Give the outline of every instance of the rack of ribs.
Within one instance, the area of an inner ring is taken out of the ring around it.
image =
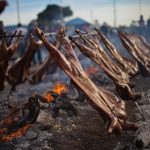
[[[121,97],[122,98],[128,100],[135,100],[141,97],[141,95],[137,93],[134,92],[133,89],[131,89],[126,80],[111,70],[111,68],[103,56],[98,49],[102,49],[97,43],[91,40],[91,41],[95,46],[96,47],[92,49],[88,47],[87,46],[75,41],[75,39],[74,41],[72,37],[71,39],[78,47],[81,52],[93,61],[100,66],[100,67],[107,75],[110,79],[112,79],[116,87],[116,89],[118,93]],[[84,38],[83,36],[82,38]]]
[[[58,50],[55,46],[50,43],[46,37],[44,37],[44,33],[38,28],[36,28],[35,31],[36,33],[48,50],[50,54],[59,67],[65,72],[76,85],[78,88],[84,92],[88,99],[89,104],[93,106],[103,117],[104,119],[107,123],[107,132],[110,133],[115,132],[115,133],[119,132],[119,133],[123,131],[124,130],[135,130],[138,128],[137,127],[134,123],[130,122],[127,121],[127,116],[125,108],[125,104],[122,100],[118,98],[112,93],[102,88],[98,88],[89,78],[83,69],[69,42],[68,43],[65,47],[65,51],[62,52]]]
[[[133,57],[138,63],[141,74],[141,75],[146,77],[150,76],[150,59],[145,55],[143,53],[138,47],[136,43],[134,42],[133,38],[130,37],[129,34],[128,34],[124,32],[119,31],[119,34],[121,41],[123,45],[126,49]]]
[[[19,31],[17,39],[11,44],[9,45],[7,44],[5,36],[4,38],[3,38],[1,43],[0,46],[0,90],[1,92],[4,88],[4,84],[6,72],[8,67],[8,63],[10,59],[13,55],[18,47],[20,40],[21,31],[20,33]]]
[[[10,68],[6,74],[6,78],[9,84],[13,86],[17,85],[18,84],[22,83],[27,80],[29,74],[29,70],[31,65],[32,60],[34,56],[34,55],[41,44],[35,41],[33,36],[30,36],[30,42],[28,46],[27,45],[27,49],[22,57]]]
[[[134,62],[126,58],[118,52],[117,48],[111,43],[101,31],[97,30],[96,30],[102,41],[113,56],[117,62],[123,69],[125,72],[129,72],[128,73],[131,77],[136,75],[139,71],[138,69],[138,65],[137,62]]]

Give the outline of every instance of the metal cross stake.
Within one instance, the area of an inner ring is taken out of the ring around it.
[[[52,34],[49,35],[53,41],[57,43],[62,51],[69,57],[71,56],[62,48],[62,47],[59,42],[55,40],[52,36]]]
[[[143,111],[142,112],[141,108],[137,102],[136,100],[135,102],[134,102],[140,112],[140,113],[142,117],[143,121],[145,121],[145,119]]]

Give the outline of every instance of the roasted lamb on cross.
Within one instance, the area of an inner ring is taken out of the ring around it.
[[[122,132],[122,130],[135,130],[138,128],[137,127],[134,123],[130,122],[127,121],[127,116],[125,108],[125,104],[122,100],[118,98],[112,93],[102,88],[99,88],[92,82],[84,71],[80,63],[71,46],[68,40],[69,39],[66,39],[65,44],[65,50],[67,50],[63,53],[61,52],[44,37],[44,33],[38,28],[36,28],[35,32],[42,41],[57,64],[73,81],[78,87],[81,90],[85,93],[88,98],[88,100],[89,104],[93,106],[103,117],[107,123],[107,129],[108,133],[117,132]]]

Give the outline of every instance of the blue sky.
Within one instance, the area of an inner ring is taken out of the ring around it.
[[[90,22],[92,22],[97,19],[101,25],[104,21],[111,25],[113,25],[113,0],[18,0],[20,1],[21,21],[23,24],[27,24],[31,21],[29,20],[35,19],[37,18],[37,14],[45,8],[47,4],[57,4],[65,6],[70,6],[74,13],[73,17],[67,18],[65,19],[67,20],[76,17],[81,17]],[[130,24],[132,20],[138,20],[139,16],[139,2],[140,0],[116,0],[117,4],[117,25],[128,25]],[[3,20],[5,25],[16,24],[17,22],[16,4],[16,0],[8,0],[9,5],[6,9],[2,15],[0,15],[0,20]],[[141,0],[141,13],[144,15],[145,20],[149,19],[150,13],[150,0]]]

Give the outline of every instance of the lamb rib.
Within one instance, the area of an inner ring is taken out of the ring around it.
[[[127,115],[125,109],[125,104],[122,100],[118,99],[115,95],[110,92],[103,89],[102,88],[98,89],[94,83],[89,79],[87,75],[84,71],[82,67],[73,50],[74,49],[70,49],[71,45],[68,46],[66,53],[62,54],[55,46],[50,43],[49,42],[45,36],[44,38],[44,33],[38,28],[36,28],[35,31],[36,33],[48,50],[52,57],[60,68],[69,76],[78,87],[80,89],[84,92],[89,99],[89,103],[98,111],[99,111],[102,116],[108,121],[107,128],[108,133],[117,132],[122,132],[122,130],[127,130],[131,129],[132,130],[136,130],[137,126],[133,123],[127,121],[126,119]]]
[[[147,40],[146,42],[146,39],[142,36],[138,36],[138,37],[141,42],[145,47],[146,48],[149,50],[149,54],[150,52],[150,44],[149,44]]]
[[[31,77],[29,78],[29,82],[33,84],[40,82],[42,79],[42,77],[46,71],[47,71],[50,66],[54,65],[54,62],[50,55],[49,55],[43,63],[38,69],[35,73],[31,74]],[[60,41],[60,38],[59,33],[56,37],[56,40]],[[55,42],[54,46],[55,45],[59,50],[59,45]]]
[[[118,76],[119,76],[125,80],[126,80],[127,83],[131,82],[129,80],[129,75],[120,68],[107,54],[102,47],[101,48],[98,41],[98,43],[95,41],[90,39],[86,39],[86,38],[82,36],[79,30],[76,30],[76,31],[80,36],[84,42],[86,44],[88,44],[86,45],[92,49],[96,49],[95,48],[97,49],[99,53],[105,61],[105,64],[109,69],[110,70],[115,74]]]
[[[150,75],[150,69],[149,65],[150,65],[148,61],[148,59],[149,58],[145,57],[144,56],[139,50],[137,46],[134,42],[126,33],[119,31],[119,35],[122,43],[123,45],[126,49],[133,57],[138,63],[140,71],[142,76],[147,77],[149,77]]]
[[[144,57],[149,57],[146,59],[149,59],[150,55],[150,47],[148,47],[148,44],[144,38],[145,37],[135,34],[128,34],[128,35],[134,42],[137,46],[139,50],[139,53],[140,51],[143,56],[144,54]]]
[[[120,65],[126,73],[127,71],[130,76],[131,74],[131,77],[137,75],[138,72],[139,74],[138,66],[137,62],[134,62],[126,58],[120,54],[116,48],[105,36],[101,31],[97,30],[95,30],[99,33],[98,34],[105,45],[110,52],[114,57],[118,64],[120,64]]]
[[[1,92],[4,88],[4,85],[5,77],[8,65],[8,63],[10,59],[15,52],[19,44],[21,32],[18,33],[18,38],[10,45],[9,46],[6,44],[6,40],[4,37],[0,45],[0,90]]]
[[[33,57],[37,50],[40,45],[40,43],[38,43],[35,41],[33,36],[30,36],[30,42],[28,46],[27,45],[27,49],[23,56],[9,69],[6,75],[6,78],[9,84],[12,84],[10,85],[14,86],[25,81],[27,79],[29,72],[29,70]]]
[[[111,71],[109,65],[107,65],[107,62],[99,52],[96,48],[97,47],[99,46],[93,41],[93,45],[94,43],[95,45],[95,49],[91,49],[88,47],[72,39],[72,40],[77,46],[81,52],[97,64],[98,64],[107,75],[110,79],[112,79],[116,87],[116,89],[121,98],[128,100],[135,100],[141,97],[140,95],[134,92],[123,78]]]

